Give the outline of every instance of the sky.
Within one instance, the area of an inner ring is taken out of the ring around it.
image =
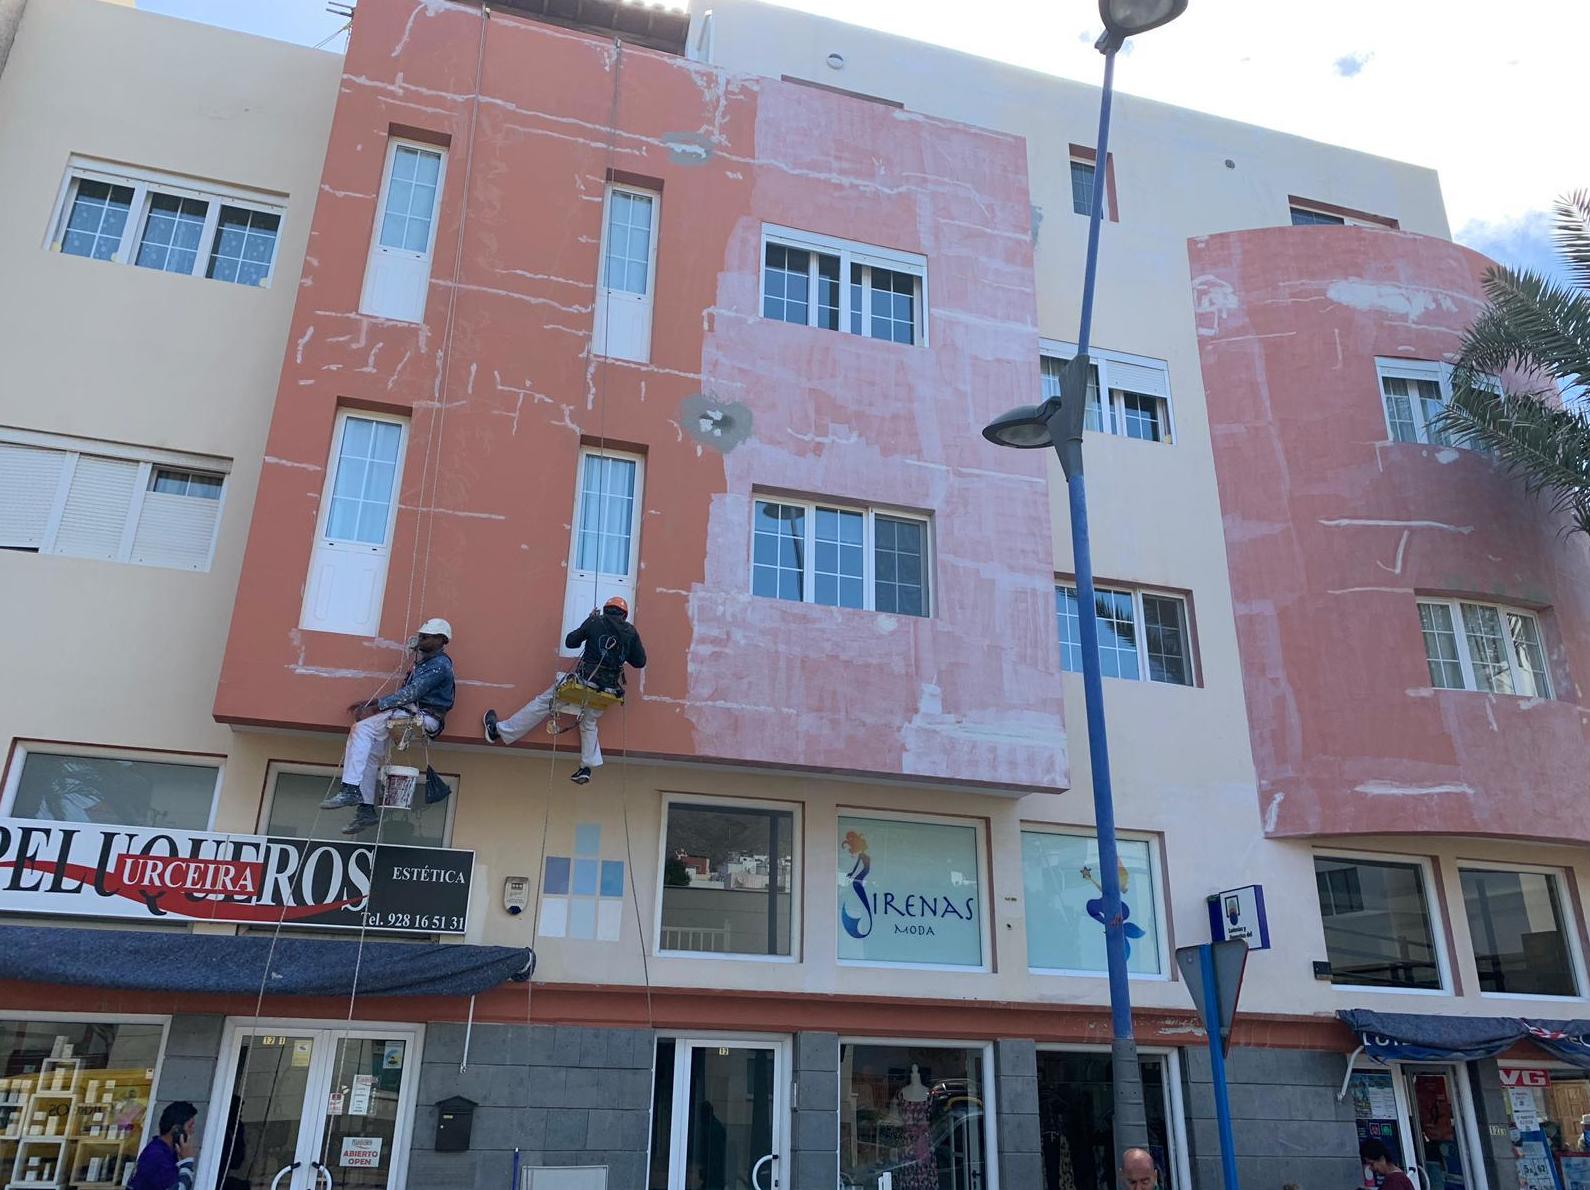
[[[1590,3],[1585,0],[1263,0],[1192,0],[1185,16],[1130,43],[1117,66],[1117,85],[1122,91],[1438,169],[1455,238],[1507,264],[1560,274],[1550,241],[1552,199],[1568,191],[1590,187],[1590,136],[1583,124],[1582,55],[1590,40]],[[788,6],[1088,82],[1098,81],[1101,60],[1091,46],[1101,27],[1091,0],[962,0],[783,0]],[[327,13],[324,0],[138,0],[138,7],[305,44],[340,48],[342,19]]]

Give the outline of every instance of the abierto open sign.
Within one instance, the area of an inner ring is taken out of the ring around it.
[[[339,1162],[340,1167],[369,1168],[379,1167],[382,1137],[343,1137]]]

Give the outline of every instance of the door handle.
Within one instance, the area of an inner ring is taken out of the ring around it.
[[[329,1168],[317,1161],[310,1163],[316,1172],[315,1180],[316,1182],[316,1190],[318,1190],[320,1176],[324,1174],[326,1181],[326,1190],[332,1190],[335,1184],[333,1176]]]
[[[776,1172],[772,1175],[772,1179],[768,1186],[764,1187],[759,1179],[763,1167],[774,1164],[779,1160],[777,1154],[769,1153],[758,1160],[753,1167],[750,1177],[750,1183],[752,1190],[775,1190],[778,1184]]]
[[[277,1190],[277,1187],[283,1177],[299,1168],[303,1163],[296,1161],[279,1170],[270,1184],[270,1190]]]

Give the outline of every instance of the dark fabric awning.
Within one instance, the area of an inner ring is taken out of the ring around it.
[[[1355,1009],[1338,1011],[1338,1017],[1353,1030],[1367,1054],[1385,1061],[1469,1060],[1496,1056],[1520,1041],[1529,1041],[1561,1060],[1590,1070],[1590,1021],[1508,1017],[1476,1017],[1430,1014],[1390,1013]]]
[[[0,979],[129,990],[258,995],[262,988],[266,995],[348,995],[355,991],[363,996],[472,995],[510,980],[528,978],[534,967],[534,953],[529,948],[374,941],[349,939],[272,938],[264,935],[215,936],[161,931],[17,926],[0,926]]]

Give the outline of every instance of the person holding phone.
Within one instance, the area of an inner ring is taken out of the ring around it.
[[[191,1134],[198,1111],[193,1103],[185,1101],[177,1101],[166,1105],[159,1119],[159,1134],[148,1143],[140,1154],[133,1174],[125,1190],[192,1190],[194,1182],[194,1161]]]

